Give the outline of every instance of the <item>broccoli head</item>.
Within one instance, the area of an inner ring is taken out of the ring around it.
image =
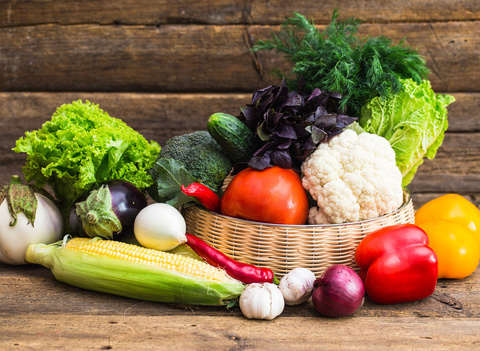
[[[220,146],[207,131],[197,131],[190,133],[176,136],[166,141],[160,152],[159,158],[174,159],[184,164],[186,169],[199,181],[206,185],[215,191],[218,191],[222,185],[225,178],[232,168],[232,164],[229,158],[223,151]]]

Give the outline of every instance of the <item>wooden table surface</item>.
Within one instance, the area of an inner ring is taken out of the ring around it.
[[[80,350],[149,350],[278,350],[355,349],[384,350],[389,349],[412,350],[439,350],[480,349],[480,269],[470,276],[462,280],[440,280],[433,295],[421,301],[394,305],[378,305],[367,299],[363,307],[350,317],[334,319],[319,316],[310,301],[296,307],[287,306],[282,314],[273,321],[247,320],[238,308],[185,306],[147,302],[84,290],[56,281],[48,269],[36,265],[12,266],[0,264],[0,350],[44,350],[57,349]]]

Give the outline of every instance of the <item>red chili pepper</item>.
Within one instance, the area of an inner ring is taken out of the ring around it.
[[[412,224],[400,224],[382,228],[366,236],[358,245],[355,254],[355,259],[361,270],[360,275],[364,281],[365,289],[369,297],[377,303],[388,304],[407,302],[419,300],[428,297],[434,292],[438,274],[438,263],[436,254],[428,245],[428,235],[420,228]]]
[[[259,267],[234,260],[208,244],[199,238],[191,234],[187,233],[186,235],[187,239],[187,244],[201,257],[208,263],[216,267],[223,269],[232,277],[246,284],[257,283],[263,283],[265,282],[272,283],[276,280],[273,271],[267,268]]]
[[[200,203],[203,207],[204,206],[207,210],[219,213],[220,209],[220,199],[218,195],[213,191],[209,188],[203,184],[199,183],[192,183],[186,187],[183,185],[181,185],[181,189],[184,194],[195,197]]]

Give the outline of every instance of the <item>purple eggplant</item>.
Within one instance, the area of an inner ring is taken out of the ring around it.
[[[101,237],[105,239],[118,239],[132,233],[134,221],[137,215],[143,208],[147,206],[147,201],[145,196],[140,190],[130,183],[122,180],[113,180],[92,191],[86,196],[75,203],[70,212],[70,220],[71,234],[75,236]]]
[[[70,210],[69,217],[70,230],[70,234],[77,237],[86,237],[88,236],[85,232],[83,228],[82,222],[76,211],[76,204],[86,200],[86,196],[83,196],[75,201]]]

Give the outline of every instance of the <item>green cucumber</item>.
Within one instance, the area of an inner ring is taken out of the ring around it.
[[[254,135],[246,125],[237,118],[229,114],[219,112],[211,115],[208,120],[207,125],[208,131],[221,147],[233,163],[244,162],[248,161],[251,157],[254,151]]]

